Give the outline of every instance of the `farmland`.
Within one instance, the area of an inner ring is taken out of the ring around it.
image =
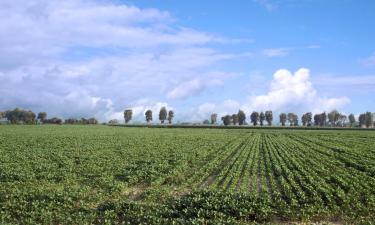
[[[339,223],[370,223],[375,221],[375,131],[324,130],[220,129],[192,129],[134,128],[99,126],[55,126],[44,125],[40,126],[0,126],[0,223],[45,224],[82,224],[86,223],[107,224],[221,224],[282,223],[294,221],[323,221]]]

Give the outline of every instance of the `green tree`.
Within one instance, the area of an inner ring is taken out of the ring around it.
[[[265,114],[266,120],[268,124],[268,126],[271,126],[272,124],[273,119],[273,115],[272,111],[266,111]]]
[[[42,124],[47,117],[47,113],[45,112],[39,112],[37,118],[38,119],[39,119],[41,123],[42,121]]]
[[[152,109],[151,111],[150,109],[146,111],[145,114],[145,118],[148,124],[149,123],[152,121],[153,118],[152,115]]]
[[[338,124],[342,127],[344,127],[346,125],[347,117],[346,115],[340,113],[339,115]]]
[[[239,110],[237,116],[238,114],[238,121],[239,125],[244,125],[246,121],[246,115],[243,110]]]
[[[167,118],[167,111],[166,107],[162,107],[160,110],[159,115],[159,119],[162,125],[163,123],[164,125],[164,122]]]
[[[239,119],[238,114],[233,114],[232,117],[232,121],[234,125],[237,125],[239,123]]]
[[[88,120],[88,124],[98,124],[98,120],[95,118],[89,118]]]
[[[13,109],[15,110],[9,110],[5,112],[5,116],[7,120],[11,122],[13,124],[21,123],[30,124],[35,124],[36,114],[30,110],[28,111],[17,108]]]
[[[373,119],[374,121],[373,116],[374,115],[370,112],[366,112],[365,115],[365,124],[367,128],[372,127],[373,125]]]
[[[312,120],[312,113],[310,112],[308,112],[304,114],[303,115],[301,119],[303,126],[311,126]]]
[[[320,126],[326,126],[327,122],[327,116],[326,112],[324,112],[320,114]]]
[[[211,118],[211,124],[216,124],[217,122],[217,116],[219,116],[215,113],[212,113],[211,116],[210,120]]]
[[[133,114],[133,113],[132,109],[126,109],[124,112],[124,117],[126,125],[132,118]]]
[[[320,119],[321,121],[321,115],[319,114],[315,114],[314,117],[314,124],[315,126],[319,126],[321,124]]]
[[[260,125],[263,126],[265,119],[266,118],[264,113],[262,112],[261,112],[259,117]]]
[[[108,124],[113,125],[115,125],[119,123],[120,122],[116,119],[113,119],[109,121]]]
[[[353,127],[355,124],[356,120],[354,114],[350,114],[349,117],[349,122],[351,127]]]
[[[172,121],[174,117],[174,111],[173,110],[169,110],[168,115],[168,120],[169,124],[172,124]]]
[[[295,114],[293,116],[293,126],[298,126],[299,125],[299,121],[298,116],[299,115]]]
[[[254,111],[250,116],[251,124],[252,122],[254,126],[257,126],[258,123],[260,118],[259,113]]]
[[[229,115],[225,115],[227,116],[224,116],[221,118],[223,122],[223,123],[225,126],[230,125],[232,117]]]
[[[340,117],[340,113],[336,110],[334,110],[329,113],[328,114],[328,120],[331,126],[336,126],[338,121]]]
[[[280,122],[282,126],[285,126],[287,120],[287,116],[286,113],[281,113],[279,116]]]
[[[360,114],[358,119],[359,123],[359,126],[362,127],[366,125],[365,121],[366,123],[366,114]]]
[[[298,121],[299,123],[298,119],[298,115],[297,115],[293,113],[288,113],[287,118],[290,125],[291,126],[298,126]]]

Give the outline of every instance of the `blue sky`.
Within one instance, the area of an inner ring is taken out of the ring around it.
[[[374,111],[375,73],[375,1],[333,0],[329,1],[311,0],[263,0],[233,1],[225,3],[214,1],[202,1],[142,0],[138,1],[120,0],[77,0],[57,1],[37,0],[32,2],[24,0],[6,0],[0,3],[0,31],[3,35],[0,40],[0,110],[16,107],[28,108],[37,111],[47,111],[51,115],[66,117],[94,116],[103,121],[115,118],[121,119],[124,108],[133,108],[136,120],[143,120],[143,112],[149,108],[157,111],[162,105],[175,110],[176,120],[201,121],[214,112],[222,115],[237,112],[240,108],[249,114],[254,110],[272,110],[277,113],[293,111],[298,113],[327,111],[337,109],[346,113],[359,113],[367,110]]]

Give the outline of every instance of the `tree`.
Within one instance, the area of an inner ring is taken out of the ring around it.
[[[38,115],[37,119],[39,119],[43,124],[44,121],[47,117],[47,113],[45,112],[39,112]]]
[[[89,118],[88,120],[88,124],[98,124],[98,120],[95,118]]]
[[[254,111],[250,116],[251,124],[252,122],[254,126],[257,126],[258,123],[260,118],[259,113]]]
[[[13,109],[15,110],[9,110],[5,112],[5,118],[13,124],[21,123],[30,124],[35,124],[35,121],[36,117],[35,113],[29,110],[29,111],[24,110],[17,108]]]
[[[364,114],[360,114],[358,121],[359,121],[359,126],[361,127],[365,126],[366,117],[365,119],[366,115]]]
[[[348,118],[349,118],[349,122],[351,127],[353,127],[355,124],[356,120],[354,114],[350,114]]]
[[[327,116],[326,112],[322,112],[324,113],[320,114],[320,126],[326,126],[327,120]]]
[[[164,125],[164,122],[167,118],[167,111],[166,107],[162,107],[160,110],[159,115],[159,119],[162,125],[163,123]]]
[[[334,110],[329,113],[328,114],[328,120],[331,126],[336,126],[340,116],[340,113],[336,110]]]
[[[365,115],[365,124],[367,128],[372,127],[373,123],[373,114],[370,112],[366,112]]]
[[[209,125],[210,123],[211,122],[207,119],[203,121],[204,126],[205,125]]]
[[[266,111],[265,114],[266,120],[268,124],[268,126],[271,126],[272,124],[273,119],[273,115],[272,111]]]
[[[219,116],[215,113],[211,114],[211,124],[216,124],[217,122],[217,116]]]
[[[287,118],[290,125],[291,126],[298,126],[298,115],[297,115],[293,113],[288,113]]]
[[[132,118],[133,113],[132,109],[127,109],[124,111],[124,115],[125,123],[128,123]]]
[[[303,114],[302,119],[301,117],[302,121],[303,126],[311,126],[312,120],[312,113],[310,112]]]
[[[259,117],[260,125],[263,126],[265,119],[265,114],[262,112],[261,112]]]
[[[174,117],[174,113],[173,110],[169,110],[168,115],[168,120],[169,124],[172,124],[172,121]]]
[[[295,125],[294,124],[294,113],[288,113],[287,116],[290,127],[291,126]]]
[[[5,112],[0,111],[0,119],[5,118]]]
[[[225,115],[227,116],[224,116],[220,119],[224,122],[223,123],[225,126],[230,125],[232,117],[229,115]]]
[[[146,111],[145,114],[145,118],[148,124],[149,123],[151,122],[153,118],[152,117],[152,109],[151,111],[150,109]]]
[[[287,117],[286,113],[281,113],[279,116],[280,122],[282,126],[285,126],[286,120],[287,122]]]
[[[243,110],[239,110],[237,116],[238,114],[238,121],[239,125],[244,125],[246,121],[246,115]]]
[[[298,115],[294,114],[293,117],[293,126],[298,126],[299,124]]]
[[[346,123],[347,117],[346,115],[340,113],[338,121],[338,124],[342,127],[344,127]]]
[[[237,125],[239,123],[239,119],[238,114],[233,114],[232,117],[232,121],[234,125]]]
[[[54,118],[48,119],[45,120],[44,123],[49,124],[56,124],[61,125],[63,123],[62,119],[55,117]]]
[[[119,123],[120,122],[116,119],[113,119],[109,121],[108,124],[113,125],[115,125]]]
[[[314,124],[315,126],[319,126],[320,122],[320,114],[315,114],[314,117]]]

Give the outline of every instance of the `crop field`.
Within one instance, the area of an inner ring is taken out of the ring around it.
[[[247,224],[268,223],[277,224],[309,222],[323,222],[341,224],[373,224],[375,220],[375,131],[356,131],[244,129],[197,129],[133,128],[101,126],[55,126],[42,125],[38,126],[0,126],[0,224]]]

